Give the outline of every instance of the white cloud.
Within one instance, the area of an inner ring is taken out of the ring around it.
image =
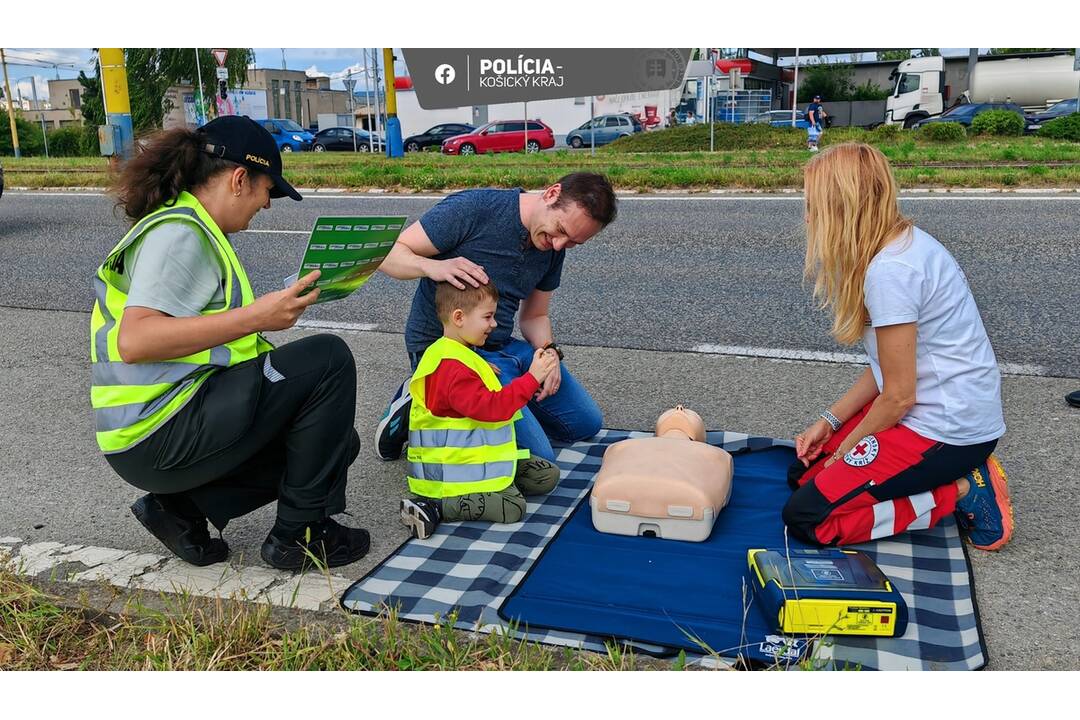
[[[331,77],[328,73],[323,72],[318,69],[317,65],[314,64],[305,70],[306,77]]]
[[[32,101],[34,96],[33,89],[30,77],[25,77],[13,82],[12,93],[18,98],[20,92],[23,99]],[[34,78],[36,83],[38,100],[42,102],[49,102],[48,77],[34,74]]]

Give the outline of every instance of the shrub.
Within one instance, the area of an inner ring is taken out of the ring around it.
[[[91,124],[88,124],[81,127],[80,148],[80,155],[85,156],[100,156],[100,148],[97,127]]]
[[[896,142],[902,137],[903,129],[901,125],[897,125],[881,124],[874,128],[870,133],[872,141],[877,143],[890,142]]]
[[[56,129],[48,133],[49,154],[57,157],[74,157],[82,154],[82,128],[77,126],[69,126]]]
[[[941,123],[929,123],[922,126],[917,132],[919,139],[922,139],[933,142],[959,142],[965,140],[966,136],[966,132],[964,127],[961,123],[951,122],[945,122]]]
[[[44,140],[40,124],[35,124],[28,121],[16,114],[15,122],[20,146],[20,154],[24,156],[33,156],[44,155]],[[7,113],[0,109],[0,155],[14,155],[9,122]]]
[[[1025,126],[1025,120],[1017,113],[1006,110],[991,110],[978,114],[974,119],[971,127],[973,133],[979,135],[1022,136]]]
[[[785,148],[803,148],[806,141],[806,131],[789,127],[779,128],[762,123],[742,124],[715,123],[715,150],[739,150]],[[665,152],[708,151],[710,144],[710,131],[707,123],[690,126],[681,126],[662,130],[638,133],[616,141],[602,148],[605,152]]]
[[[1069,140],[1076,142],[1080,142],[1080,113],[1074,113],[1069,115],[1054,119],[1041,127],[1038,132],[1039,137],[1044,137],[1052,139]]]

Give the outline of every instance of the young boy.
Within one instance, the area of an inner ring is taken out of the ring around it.
[[[413,399],[410,414],[408,461],[409,489],[419,497],[400,501],[401,520],[420,540],[429,537],[441,521],[481,520],[510,524],[521,521],[526,507],[525,495],[547,494],[559,483],[558,467],[517,447],[513,423],[559,361],[555,350],[537,349],[528,372],[503,388],[492,366],[471,349],[483,346],[490,332],[498,326],[494,319],[499,293],[492,283],[460,290],[445,281],[436,287],[435,305],[445,333],[425,351],[408,386]]]

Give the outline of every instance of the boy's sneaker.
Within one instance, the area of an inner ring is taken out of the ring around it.
[[[131,507],[131,511],[142,525],[175,555],[188,563],[198,566],[204,566],[225,561],[229,555],[228,545],[221,539],[211,537],[208,531],[206,518],[180,514],[166,507],[161,498],[152,494],[147,494],[136,501]]]
[[[998,550],[1010,541],[1014,527],[1013,509],[1008,491],[1006,475],[996,457],[992,454],[986,462],[965,475],[971,488],[965,497],[957,501],[955,514],[960,527],[967,532],[969,542],[976,548],[984,550]]]
[[[307,526],[287,537],[278,533],[276,528],[272,530],[261,547],[261,555],[265,562],[275,568],[286,570],[294,570],[321,565],[328,567],[337,567],[355,562],[367,554],[370,546],[370,536],[367,530],[342,526],[331,518]]]
[[[398,390],[377,427],[375,442],[376,453],[380,460],[389,461],[398,459],[408,438],[408,422],[411,406],[411,395],[408,388],[410,380],[408,378]]]
[[[412,534],[419,539],[426,539],[432,535],[441,521],[441,506],[438,500],[426,498],[401,499],[400,506],[400,512],[402,523],[411,530]]]

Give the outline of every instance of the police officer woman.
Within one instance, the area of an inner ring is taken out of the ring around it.
[[[356,375],[353,354],[337,335],[315,335],[275,348],[259,333],[291,327],[319,293],[300,294],[319,276],[316,270],[286,289],[257,297],[227,235],[245,229],[254,215],[274,198],[302,198],[283,178],[280,154],[270,134],[248,117],[219,117],[196,131],[177,129],[155,135],[123,169],[113,190],[133,226],[97,270],[91,327],[92,399],[99,445],[113,469],[126,481],[148,493],[131,506],[136,518],[173,553],[195,566],[225,561],[230,550],[222,538],[210,538],[207,519],[221,532],[230,520],[277,500],[277,519],[260,551],[265,562],[280,569],[299,569],[313,556],[333,567],[353,562],[368,552],[369,536],[364,529],[343,527],[329,516],[344,511],[347,471],[360,449],[355,429]]]

